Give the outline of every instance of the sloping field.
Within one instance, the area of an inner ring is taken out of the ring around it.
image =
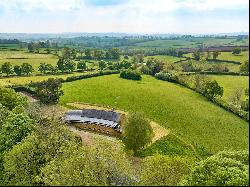
[[[249,88],[249,77],[247,76],[240,76],[222,75],[211,75],[213,76],[208,76],[211,77],[213,79],[215,79],[219,84],[220,85],[224,88],[224,93],[222,99],[226,100],[227,101],[229,96],[238,88],[244,88],[242,89]]]
[[[148,118],[171,130],[174,133],[185,141],[194,145],[204,147],[210,151],[215,152],[226,149],[232,149],[239,150],[248,148],[248,123],[231,113],[207,101],[205,98],[194,92],[181,86],[171,83],[157,80],[149,76],[143,76],[142,81],[134,81],[121,79],[118,75],[110,75],[66,83],[63,86],[64,96],[61,97],[60,102],[62,104],[77,102],[81,102],[106,105],[111,106],[126,111],[137,111],[144,112]]]

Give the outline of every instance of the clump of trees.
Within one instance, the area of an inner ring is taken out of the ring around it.
[[[124,125],[123,126],[123,135],[122,139],[127,149],[132,150],[133,150],[134,153],[137,153],[137,151],[143,148],[151,142],[154,134],[151,126],[149,121],[146,119],[142,113],[131,113],[127,118]]]
[[[234,48],[232,52],[232,54],[237,55],[239,55],[241,52],[241,48],[237,47],[238,48]]]
[[[11,64],[12,63],[6,62],[3,64],[2,64],[1,68],[1,72],[6,74],[6,76],[8,76],[14,73],[19,76],[22,75],[27,75],[31,74],[34,70],[31,64],[27,63],[23,63],[21,66],[17,65],[14,66],[14,69]]]
[[[132,70],[128,69],[130,70],[122,70],[120,74],[120,77],[126,79],[137,80],[141,80],[142,78],[140,72],[135,70]]]
[[[189,186],[247,186],[249,183],[249,155],[247,151],[223,151],[225,152],[220,152],[215,155],[208,158],[200,162],[192,169],[190,174],[182,180],[182,182],[178,185]]]
[[[59,79],[50,78],[46,81],[44,81],[37,83],[36,84],[36,94],[41,103],[48,104],[56,104],[61,96],[63,95],[63,91],[61,90],[62,86],[61,80]]]
[[[157,73],[158,73],[163,70],[164,63],[161,61],[155,58],[149,58],[146,63],[146,66],[143,66],[141,69],[142,72],[146,74],[155,75]]]
[[[247,60],[243,62],[240,66],[240,72],[250,73],[249,72],[249,60]]]

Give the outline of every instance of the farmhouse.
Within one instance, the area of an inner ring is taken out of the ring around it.
[[[71,110],[66,113],[65,120],[68,123],[75,126],[75,127],[84,129],[88,130],[92,130],[112,135],[117,136],[121,135],[121,121],[123,117],[123,115],[119,113],[112,111],[101,110],[91,109],[85,109],[81,110]]]

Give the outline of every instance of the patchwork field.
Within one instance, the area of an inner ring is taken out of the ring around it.
[[[198,45],[202,44],[205,46],[220,46],[237,45],[235,46],[244,45],[248,45],[249,43],[250,42],[246,39],[239,41],[238,41],[234,38],[200,38],[196,37],[198,38],[188,38],[176,39],[172,39],[156,40],[143,42],[137,43],[132,47],[136,48],[140,47],[141,48],[171,48],[169,47],[176,48],[191,48],[198,47]]]
[[[248,148],[248,123],[231,113],[226,111],[212,103],[207,101],[204,97],[190,90],[178,85],[171,83],[157,80],[149,76],[143,76],[142,81],[130,81],[119,78],[119,75],[111,75],[107,76],[97,77],[63,84],[64,96],[61,96],[60,103],[64,105],[68,103],[79,102],[98,104],[105,106],[111,106],[126,111],[137,111],[144,112],[147,117],[163,126],[167,128],[187,142],[195,146],[203,147],[213,153],[221,150],[230,149],[240,150]]]
[[[0,51],[0,65],[1,65],[6,62],[10,62],[12,65],[12,66],[16,65],[20,65],[23,63],[28,63],[32,65],[34,69],[34,73],[38,73],[38,68],[41,62],[42,63],[48,63],[53,65],[57,65],[56,64],[58,60],[58,57],[54,55],[50,54],[36,54],[30,53],[26,51]]]

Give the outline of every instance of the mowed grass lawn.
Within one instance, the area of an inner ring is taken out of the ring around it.
[[[240,76],[222,75],[212,75],[208,77],[210,77],[218,82],[220,86],[222,86],[224,89],[224,91],[222,99],[225,99],[223,100],[227,101],[229,96],[233,94],[232,93],[238,88],[241,88],[246,89],[244,88],[249,88],[249,77],[247,76]]]
[[[122,79],[117,75],[111,75],[107,76],[97,77],[63,84],[64,96],[61,97],[60,102],[63,105],[74,102],[81,102],[113,106],[125,111],[135,111],[144,112],[147,117],[165,127],[169,129],[188,143],[203,146],[213,153],[222,150],[232,149],[239,150],[248,148],[248,123],[240,118],[208,101],[200,95],[190,90],[175,84],[158,80],[150,76],[143,76],[142,81],[135,81]]]
[[[34,69],[34,73],[39,73],[38,68],[41,62],[42,63],[46,63],[54,65],[56,65],[57,61],[58,61],[58,57],[54,55],[50,54],[40,54],[30,53],[26,51],[0,51],[0,66],[6,62],[10,62],[14,68],[14,65],[20,65],[24,63],[28,63],[32,65]]]

